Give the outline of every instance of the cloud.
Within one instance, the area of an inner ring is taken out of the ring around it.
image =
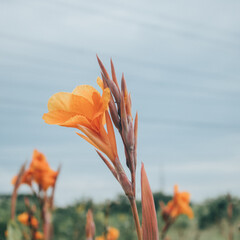
[[[37,148],[43,151],[55,167],[63,161],[63,170],[57,193],[61,203],[66,203],[82,195],[91,196],[98,199],[101,192],[105,189],[106,196],[110,197],[120,191],[112,177],[91,147],[79,139],[74,130],[45,125],[41,118],[47,107],[48,98],[56,92],[64,91],[69,92],[76,86],[82,84],[90,84],[96,86],[96,78],[100,73],[95,56],[97,52],[109,69],[109,58],[113,57],[118,77],[124,71],[128,86],[132,96],[133,110],[139,112],[139,162],[144,160],[146,169],[150,171],[150,179],[154,189],[159,189],[159,170],[163,165],[166,172],[167,190],[172,192],[172,185],[176,180],[192,190],[196,199],[231,190],[236,193],[236,183],[240,179],[238,174],[240,150],[238,145],[240,133],[238,104],[240,100],[239,68],[240,36],[238,8],[240,4],[238,1],[227,2],[222,0],[194,2],[189,0],[179,1],[130,1],[123,0],[116,2],[95,0],[90,2],[73,0],[44,0],[40,1],[22,0],[20,1],[0,1],[0,78],[2,89],[0,93],[0,109],[2,116],[0,120],[1,146],[1,154],[0,159],[2,163],[0,174],[4,173],[3,183],[8,181],[23,161],[31,158],[32,149]],[[83,182],[91,182],[88,188]],[[5,186],[2,191],[6,191],[11,188]],[[98,179],[94,176],[98,172]],[[62,193],[68,192],[64,197]],[[96,180],[98,184],[92,184]]]

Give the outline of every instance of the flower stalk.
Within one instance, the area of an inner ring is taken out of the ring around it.
[[[111,59],[111,64],[112,80],[110,77],[102,62],[97,56],[98,63],[102,71],[101,73],[103,80],[105,86],[108,86],[111,92],[111,97],[110,101],[109,106],[110,113],[115,126],[118,130],[120,134],[121,138],[123,142],[125,152],[126,164],[130,171],[131,176],[131,180],[128,179],[118,158],[116,161],[115,166],[116,171],[118,175],[119,179],[118,179],[125,193],[129,200],[131,207],[136,228],[138,239],[142,240],[142,236],[139,218],[136,203],[136,182],[135,178],[136,174],[137,152],[137,143],[138,121],[138,116],[136,113],[134,124],[131,111],[131,99],[130,94],[128,94],[126,83],[124,75],[122,75],[121,84],[121,91],[118,84],[114,66]]]
[[[92,87],[87,85],[79,86],[74,89],[72,93],[56,93],[49,99],[48,108],[49,112],[42,115],[46,123],[75,128],[81,131],[78,135],[95,147],[98,154],[120,184],[130,203],[136,228],[137,234],[139,240],[155,240],[158,236],[158,232],[156,228],[157,224],[155,217],[153,221],[146,216],[145,222],[150,226],[151,230],[146,232],[146,236],[154,236],[150,239],[144,238],[141,228],[136,203],[136,177],[137,155],[138,116],[137,113],[134,120],[132,116],[132,105],[131,96],[128,91],[126,81],[123,73],[121,79],[121,85],[118,84],[115,69],[111,59],[111,78],[100,59],[96,56],[101,70],[102,79],[97,78],[97,82],[103,91],[102,96],[98,91]],[[113,125],[115,126],[119,133],[123,143],[126,163],[130,173],[130,179],[127,175],[118,156],[117,147]],[[143,187],[144,191],[145,213],[147,213],[147,209],[151,209],[151,212],[155,211],[151,190],[145,172],[144,175]],[[149,199],[152,204],[147,204]]]
[[[24,175],[26,163],[24,163],[21,167],[17,176],[16,175],[16,180],[14,184],[14,187],[13,192],[11,198],[11,219],[14,220],[15,216],[16,203],[17,199],[17,195],[18,189],[21,183],[23,175]]]
[[[176,184],[174,187],[174,194],[173,199],[168,202],[166,206],[163,202],[160,202],[161,211],[162,217],[165,223],[164,227],[162,228],[161,235],[161,240],[164,240],[166,235],[168,231],[175,221],[179,215],[183,214],[188,216],[191,220],[194,216],[192,209],[189,205],[190,201],[190,194],[187,192],[180,192],[178,191],[178,187]]]
[[[43,234],[37,231],[38,225],[33,226],[32,219],[34,219],[33,214],[36,211],[30,205],[30,203],[28,199],[25,200],[25,204],[28,210],[28,215],[21,215],[23,223],[27,217],[29,223],[28,226],[30,227],[32,240],[39,239],[43,239],[44,234],[44,240],[50,240],[53,236],[52,217],[53,203],[56,184],[57,179],[60,171],[60,166],[57,171],[51,169],[44,155],[36,150],[34,150],[32,160],[28,169],[25,171],[25,163],[21,168],[17,176],[12,179],[12,183],[14,186],[14,190],[12,195],[11,212],[11,219],[15,219],[15,209],[17,197],[17,191],[21,184],[27,184],[32,191],[33,195],[37,198],[39,202],[42,222]],[[46,191],[50,188],[51,188],[50,196]],[[34,182],[37,184],[37,188],[34,188]],[[34,220],[35,222],[38,220]]]
[[[137,208],[135,198],[132,198],[130,197],[128,198],[130,203],[133,216],[135,224],[137,234],[138,238],[138,240],[142,240],[142,235],[140,222]]]

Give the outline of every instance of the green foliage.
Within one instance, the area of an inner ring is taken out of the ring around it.
[[[177,229],[181,230],[185,230],[185,229],[189,228],[190,222],[189,218],[185,215],[180,215],[177,219],[175,223],[174,222],[174,227]]]
[[[165,204],[172,199],[172,196],[168,195],[163,194],[165,193],[159,192],[155,192],[157,193],[153,193],[154,201],[157,212],[160,207],[159,204],[160,200],[161,201],[165,203]]]
[[[0,239],[4,239],[5,238],[4,234],[7,229],[7,223],[10,218],[10,201],[11,197],[7,195],[5,195],[0,197]]]
[[[198,207],[196,214],[198,221],[198,226],[200,229],[204,229],[211,226],[215,224],[220,224],[221,221],[228,218],[227,212],[227,208],[229,203],[227,196],[221,196],[217,198],[205,201],[205,202]],[[240,215],[240,200],[235,198],[234,198],[230,201],[233,205],[233,212],[232,221],[234,222]]]
[[[119,195],[115,201],[111,201],[109,204],[110,210],[111,212],[123,214],[123,213],[128,214],[132,213],[131,212],[131,208],[129,204],[129,202],[126,196],[124,195]]]
[[[16,221],[12,220],[10,220],[7,227],[7,239],[10,240],[22,240],[23,237],[22,234],[21,230],[18,223]]]
[[[99,204],[95,204],[90,200],[80,200],[69,206],[56,208],[53,213],[54,240],[85,240],[85,235],[86,213],[90,207],[93,211],[94,219],[96,227],[96,236],[102,235],[105,230],[106,226],[112,226],[117,228],[120,232],[120,236],[119,240],[133,240],[137,239],[130,206],[126,197],[121,195],[114,200]],[[189,240],[193,239],[206,240],[204,239],[219,240],[224,239],[222,232],[224,228],[225,234],[226,235],[228,227],[228,220],[227,209],[228,201],[225,195],[211,200],[208,200],[199,205],[193,205],[195,215],[195,219],[190,221],[186,216],[180,216],[170,229],[169,236],[173,239],[180,239]],[[4,233],[7,228],[7,223],[10,218],[10,204],[11,196],[3,195],[5,196],[0,196],[0,239],[5,239]],[[173,197],[167,196],[162,193],[154,193],[154,199],[157,210],[160,230],[163,226],[163,222],[160,215],[159,201],[163,201],[166,203]],[[236,198],[232,198],[233,210],[233,214],[232,221],[236,226],[240,219],[240,200]],[[22,238],[17,238],[19,233],[19,228],[21,231],[21,226],[17,226],[19,222],[9,222],[11,223],[8,227],[11,234],[16,234],[7,239],[15,240],[19,240]],[[19,195],[17,205],[16,213],[19,214],[25,211],[24,199],[25,195]],[[32,203],[37,204],[36,200],[30,196],[28,196]],[[138,200],[137,205],[141,216],[141,205]],[[234,240],[240,237],[236,229]]]
[[[11,218],[10,214],[11,204],[11,195],[0,195],[0,239],[5,239],[5,232],[9,227],[10,226],[11,227],[10,230],[15,232],[21,229],[17,221],[13,222],[14,221],[10,221],[8,225],[8,222]],[[26,211],[26,207],[24,201],[25,197],[29,199],[31,203],[33,203],[37,205],[39,203],[35,200],[37,199],[31,195],[27,195],[19,194],[18,197],[16,207],[16,216]],[[37,211],[37,215],[40,215],[39,211],[38,213]],[[7,239],[15,239],[10,237]],[[18,225],[18,229],[17,227]]]

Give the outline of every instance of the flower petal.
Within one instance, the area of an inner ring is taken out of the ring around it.
[[[115,160],[114,155],[112,151],[111,146],[105,142],[104,143],[104,139],[102,139],[101,134],[99,134],[93,131],[93,130],[83,126],[78,125],[78,129],[84,133],[98,148],[98,149],[104,153],[108,156],[110,160],[114,161]],[[102,131],[103,130],[105,130],[103,127]],[[106,131],[105,131],[106,135],[107,135]]]
[[[97,79],[97,83],[102,90],[103,92],[104,88],[104,85],[102,80],[99,76]]]
[[[101,151],[101,149],[99,149],[99,147],[92,141],[87,137],[84,135],[80,133],[76,132],[76,134],[77,134],[85,140],[92,145],[97,149]]]
[[[57,110],[55,111],[51,111],[47,113],[44,114],[43,117],[42,117],[45,122],[49,124],[56,124],[58,125],[63,123],[67,121],[76,115],[75,113],[68,112],[61,110]]]
[[[91,125],[88,119],[84,116],[80,115],[76,115],[73,113],[71,113],[59,110],[60,111],[54,111],[47,113],[43,115],[43,119],[44,119],[46,123],[51,124],[56,124],[61,126],[70,127],[77,127],[78,124],[88,127],[92,126]]]
[[[94,107],[92,103],[87,99],[81,96],[80,96],[65,92],[61,92],[53,95],[49,100],[48,104],[48,108],[49,112],[61,110],[70,113],[75,113],[75,115],[83,115],[90,119],[91,119],[94,114]]]
[[[72,94],[80,96],[86,99],[93,104],[94,104],[93,96],[99,100],[101,99],[101,95],[100,94],[94,87],[87,85],[79,85],[81,86],[77,86],[72,92]]]

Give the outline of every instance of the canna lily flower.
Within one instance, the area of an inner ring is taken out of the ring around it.
[[[26,170],[28,171],[25,171],[21,179],[21,184],[26,184],[30,186],[32,185],[32,182],[33,178],[32,171],[30,170]],[[14,186],[17,180],[17,176],[14,176],[11,182]]]
[[[162,212],[163,216],[169,217],[169,216],[173,219],[182,214],[183,214],[187,215],[191,220],[194,216],[192,209],[189,205],[190,199],[190,194],[187,192],[180,192],[178,191],[178,187],[176,184],[174,187],[174,196],[172,200],[168,202],[167,206],[164,207]]]
[[[41,153],[34,149],[32,161],[29,168],[32,172],[34,181],[40,186],[40,188],[44,190],[45,192],[50,186],[52,187],[54,186],[58,173],[58,172],[52,170],[50,167],[44,154]]]
[[[35,233],[35,238],[33,238],[39,240],[44,239],[43,233],[42,233],[38,231]]]
[[[30,165],[29,169],[25,171],[23,175],[21,180],[21,184],[26,184],[30,186],[32,185],[32,181],[36,182],[39,186],[39,187],[45,191],[50,187],[54,187],[56,179],[58,174],[58,172],[52,170],[49,165],[44,154],[41,153],[36,150],[34,150],[31,164]],[[12,180],[12,181],[13,186],[16,182],[17,177],[15,176]]]
[[[111,227],[109,227],[108,230],[107,238],[110,240],[117,240],[118,239],[120,234],[119,235],[119,230],[115,228]]]
[[[25,212],[19,215],[18,216],[18,221],[25,225],[29,225],[30,222],[30,225],[34,227],[36,230],[38,227],[38,221],[35,217],[31,216],[31,218],[28,213]]]
[[[95,238],[95,240],[116,240],[118,239],[120,234],[118,229],[111,227],[110,226],[107,230],[107,234],[105,238],[105,236],[100,236]]]
[[[75,88],[72,93],[62,92],[54,94],[49,100],[48,104],[48,108],[49,112],[43,115],[44,121],[49,124],[53,124],[68,127],[72,127],[79,130],[84,134],[76,133],[91,144],[97,149],[101,151],[106,154],[113,163],[117,156],[117,151],[115,137],[114,132],[111,121],[109,115],[107,111],[109,102],[111,97],[109,88],[104,88],[102,80],[98,76],[97,81],[98,85],[102,88],[103,92],[102,97],[96,89],[88,85],[82,85]],[[105,123],[107,124],[107,132],[104,127]]]

